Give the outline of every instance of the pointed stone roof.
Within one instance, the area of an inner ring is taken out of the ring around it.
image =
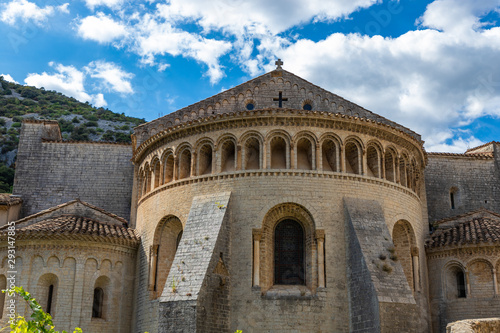
[[[276,69],[242,84],[162,117],[135,128],[133,140],[135,148],[150,137],[164,130],[183,123],[219,114],[240,112],[249,109],[258,109],[281,108],[285,108],[302,110],[307,103],[313,111],[328,112],[368,119],[385,124],[402,131],[421,141],[421,137],[409,129],[387,119],[305,80],[290,72],[280,69]]]

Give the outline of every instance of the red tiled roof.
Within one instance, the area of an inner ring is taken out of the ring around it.
[[[479,218],[475,218],[469,221],[460,223],[457,225],[449,228],[437,229],[426,243],[426,248],[432,248],[448,246],[456,246],[469,244],[490,243],[496,243],[500,244],[500,224],[498,221],[485,217],[481,217]]]
[[[19,227],[16,231],[16,239],[39,239],[44,238],[89,240],[115,243],[124,245],[135,246],[139,243],[139,238],[133,230],[124,226],[112,225],[100,222],[83,217],[71,215],[65,215],[47,219],[31,225]],[[4,240],[7,236],[7,225],[0,228],[0,240]]]
[[[13,196],[10,194],[4,193],[0,193],[0,205],[5,205],[9,206],[17,204],[22,203],[22,201],[21,197]]]

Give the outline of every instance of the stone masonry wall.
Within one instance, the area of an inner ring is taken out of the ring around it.
[[[21,130],[13,193],[22,197],[23,201],[23,217],[77,198],[129,220],[130,216],[133,175],[133,166],[130,160],[132,156],[132,150],[130,145],[87,143],[68,143],[42,140],[58,140],[58,122],[23,122]],[[48,132],[52,135],[43,134]]]
[[[489,318],[491,319],[473,320],[465,320],[452,323],[448,325],[446,329],[446,333],[489,333],[500,332],[500,318]]]
[[[170,215],[178,217],[186,228],[193,197],[221,192],[231,192],[231,239],[229,275],[230,281],[229,303],[231,309],[229,333],[240,329],[247,332],[344,332],[349,332],[349,317],[346,270],[346,248],[344,240],[344,217],[343,196],[356,197],[378,201],[382,206],[387,227],[390,231],[398,220],[405,220],[411,223],[418,244],[423,244],[427,229],[423,213],[424,197],[423,202],[416,196],[408,193],[406,189],[393,183],[364,176],[332,174],[324,177],[313,172],[278,172],[244,172],[229,174],[220,178],[211,176],[197,177],[193,180],[179,181],[166,188],[161,187],[139,203],[137,211],[137,229],[142,241],[141,247],[147,250],[152,243],[154,232],[161,219]],[[281,296],[271,297],[265,294],[258,288],[252,287],[252,263],[253,253],[252,230],[261,228],[266,215],[276,205],[290,202],[303,206],[311,213],[316,229],[325,229],[325,256],[326,288],[317,290],[313,295]],[[148,251],[140,250],[141,256],[138,261],[135,331],[156,331],[158,319],[158,300],[151,300],[147,289],[148,267]],[[420,271],[423,278],[426,274],[426,263],[422,245],[420,246]],[[428,291],[424,282],[422,291],[423,299]]]
[[[351,332],[367,333],[372,332],[393,332],[397,331],[412,332],[427,332],[427,326],[425,320],[420,321],[418,317],[419,311],[403,270],[398,260],[391,259],[391,251],[394,247],[387,225],[384,219],[384,213],[379,202],[372,200],[366,200],[344,197],[346,213],[346,228],[348,247],[348,267]]]
[[[118,333],[132,333],[131,325],[133,309],[134,279],[136,249],[114,244],[64,240],[32,240],[16,242],[16,285],[21,286],[33,295],[42,306],[46,307],[48,284],[54,284],[54,290],[51,313],[55,325],[58,330],[64,330],[72,332],[75,327],[81,327],[85,333],[95,333],[109,332]],[[103,318],[92,318],[93,295],[96,282],[99,278],[108,282],[103,288],[105,294],[103,310]],[[3,245],[0,249],[0,282],[7,269],[7,247]],[[17,313],[29,317],[31,311],[25,301],[18,297],[16,304]],[[0,327],[5,327],[7,323],[7,308],[4,306],[4,313],[0,320]]]
[[[497,160],[493,158],[489,158],[481,159],[465,155],[444,155],[430,154],[428,160],[428,164],[425,170],[425,177],[429,216],[429,222],[431,223],[441,219],[458,215],[483,207],[496,212],[500,212],[500,171]],[[450,189],[454,187],[459,191],[455,194],[455,209],[451,209],[450,196]],[[498,152],[496,156],[498,160]]]
[[[160,300],[159,332],[191,332],[216,333],[229,331],[229,276],[228,271],[229,257],[229,201],[230,193],[215,193],[210,195],[198,196],[194,198],[181,242],[179,246]],[[182,312],[184,321],[180,322],[175,316]]]

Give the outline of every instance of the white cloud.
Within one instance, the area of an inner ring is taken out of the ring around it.
[[[357,34],[333,34],[324,40],[318,42],[302,39],[288,45],[271,40],[261,45],[260,55],[267,55],[260,60],[259,66],[269,70],[274,68],[274,54],[284,59],[285,68],[345,98],[412,129],[423,135],[427,149],[441,149],[456,150],[481,142],[468,133],[458,133],[449,129],[464,126],[485,115],[500,116],[500,68],[497,64],[500,57],[500,28],[487,29],[478,25],[479,19],[476,15],[482,15],[499,7],[499,1],[490,2],[490,7],[472,6],[470,2],[454,1],[453,5],[446,0],[433,3],[447,2],[447,7],[461,7],[447,11],[439,6],[429,5],[421,24],[431,24],[428,18],[436,16],[436,10],[443,23],[442,30],[424,29],[409,32],[397,38],[368,37]],[[455,22],[451,18],[457,11],[464,20]]]
[[[26,0],[12,0],[11,2],[2,5],[2,9],[0,16],[0,20],[10,25],[14,25],[19,18],[24,22],[30,21],[31,20],[37,24],[41,25],[42,23],[46,21],[49,16],[54,15],[56,9],[57,10],[67,14],[69,12],[68,8],[69,4],[67,3],[57,7],[47,6],[42,8],[38,7],[35,3],[30,2]]]
[[[206,64],[209,68],[207,73],[212,83],[218,82],[224,75],[218,59],[231,49],[231,44],[225,41],[205,38],[201,36],[174,28],[168,23],[160,23],[150,16],[146,16],[139,26],[136,35],[136,40],[137,44],[133,47],[136,53],[143,57],[143,62],[147,64],[154,65],[156,56],[160,55],[169,54],[175,56],[181,55],[185,57],[189,57]]]
[[[86,6],[92,10],[99,6],[104,6],[115,9],[120,7],[123,3],[123,0],[85,0]]]
[[[88,64],[85,68],[86,72],[93,78],[98,78],[104,80],[104,86],[110,91],[129,94],[134,92],[132,88],[130,80],[133,76],[133,74],[125,72],[118,66],[116,64],[102,61],[94,61]]]
[[[18,82],[14,80],[12,76],[8,74],[0,74],[0,76],[3,76],[4,80],[15,83],[19,83]]]
[[[48,64],[55,69],[57,73],[51,74],[44,72],[41,74],[32,73],[27,75],[29,76],[24,80],[27,85],[38,87],[38,88],[43,87],[48,90],[54,90],[75,98],[76,99],[83,102],[89,102],[98,107],[107,105],[102,94],[95,95],[91,95],[86,92],[84,86],[84,80],[85,76],[83,72],[72,66],[65,66],[61,64],[56,64],[52,62]]]
[[[108,43],[124,37],[127,35],[126,26],[101,13],[97,13],[97,16],[90,16],[86,17],[80,21],[77,27],[78,33],[82,38],[96,41],[100,43]]]

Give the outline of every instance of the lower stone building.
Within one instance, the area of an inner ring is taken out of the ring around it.
[[[9,231],[15,229],[15,260],[16,282],[32,292],[54,319],[59,330],[81,326],[85,332],[332,332],[442,332],[448,322],[461,319],[487,317],[498,315],[498,233],[500,206],[499,143],[492,142],[460,154],[426,153],[420,135],[283,70],[280,61],[276,70],[134,129],[132,145],[62,141],[57,122],[28,120],[22,123],[13,197],[3,199],[7,220],[0,228],[0,287],[9,286]],[[9,313],[6,298],[1,298],[2,325],[6,323]],[[25,315],[27,308],[19,303],[18,312]]]

